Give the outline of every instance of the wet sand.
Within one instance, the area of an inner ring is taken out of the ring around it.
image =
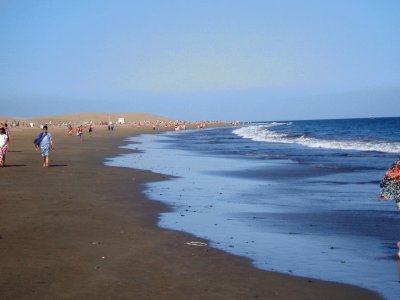
[[[112,134],[102,127],[96,127],[93,135],[89,137],[86,131],[83,143],[76,136],[68,137],[65,129],[51,128],[55,143],[56,150],[51,153],[51,168],[42,169],[40,154],[34,151],[33,140],[39,129],[12,129],[12,138],[5,168],[0,168],[0,299],[380,299],[377,294],[357,287],[296,277],[255,269],[248,260],[207,247],[188,246],[187,242],[202,240],[187,234],[161,229],[156,226],[158,213],[168,209],[165,205],[145,199],[141,192],[142,184],[149,181],[165,179],[163,175],[137,170],[103,166],[103,158],[114,156],[127,150],[117,148],[124,143],[122,138],[152,129],[119,127]]]

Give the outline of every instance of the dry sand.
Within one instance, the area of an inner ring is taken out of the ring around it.
[[[66,136],[64,129],[52,129],[56,150],[51,153],[51,168],[42,169],[40,153],[35,152],[32,142],[37,133],[37,129],[12,129],[12,138],[6,168],[0,168],[0,299],[325,299],[379,299],[378,295],[356,287],[289,276],[255,269],[248,260],[207,247],[187,246],[187,242],[200,239],[183,233],[160,229],[156,225],[158,212],[169,209],[162,204],[145,199],[141,192],[141,184],[151,180],[162,180],[164,176],[144,171],[103,166],[103,159],[126,151],[117,148],[126,136],[131,136],[138,133],[138,129],[122,127],[111,133],[102,127],[96,127],[93,136],[85,135],[85,140],[81,143],[78,138]]]

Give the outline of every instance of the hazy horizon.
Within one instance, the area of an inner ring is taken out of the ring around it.
[[[252,120],[240,119],[193,119],[179,119],[168,116],[161,115],[145,112],[134,112],[128,111],[126,112],[112,112],[109,114],[116,118],[121,117],[125,114],[137,113],[145,115],[157,116],[173,120],[180,121],[187,121],[191,122],[202,121],[215,121],[230,122],[234,122],[238,121],[246,123],[271,122],[280,122],[303,121],[311,121],[334,120],[359,119],[373,119],[400,118],[400,115],[384,116],[367,116],[363,117],[343,118],[326,118],[296,119],[256,119]],[[15,120],[23,119],[27,120],[32,119],[39,119],[47,117],[50,118],[54,117],[55,118],[60,117],[66,115],[72,115],[95,114],[108,114],[107,112],[101,111],[91,111],[93,112],[86,111],[81,112],[69,113],[64,114],[44,115],[20,116],[0,115],[0,122],[4,122],[6,120],[3,118],[10,118],[6,121],[11,122]],[[122,116],[117,116],[120,114]]]

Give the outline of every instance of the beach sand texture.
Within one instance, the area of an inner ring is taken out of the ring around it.
[[[158,212],[169,209],[162,204],[145,199],[141,192],[141,184],[152,180],[164,180],[165,176],[144,171],[123,168],[105,167],[103,161],[105,157],[111,157],[129,150],[118,149],[125,137],[153,130],[149,127],[119,127],[113,132],[108,132],[105,127],[97,126],[93,135],[89,136],[86,130],[83,143],[75,136],[67,136],[65,128],[49,128],[53,135],[56,150],[51,153],[51,168],[42,169],[40,153],[34,151],[33,140],[39,129],[12,129],[12,138],[5,168],[0,168],[0,299],[379,299],[378,294],[356,287],[263,271],[254,268],[248,260],[207,247],[196,247],[185,244],[192,241],[205,242],[187,234],[161,229],[156,226]]]

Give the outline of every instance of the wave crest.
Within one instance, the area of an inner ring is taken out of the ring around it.
[[[311,137],[301,136],[291,136],[287,134],[274,131],[271,128],[284,125],[291,125],[291,123],[283,123],[273,122],[267,124],[243,127],[234,130],[233,133],[243,138],[250,139],[254,141],[291,144],[297,144],[312,148],[336,149],[341,150],[368,151],[372,151],[390,153],[400,153],[400,143],[394,143],[375,141],[347,140],[335,140],[319,139]]]

